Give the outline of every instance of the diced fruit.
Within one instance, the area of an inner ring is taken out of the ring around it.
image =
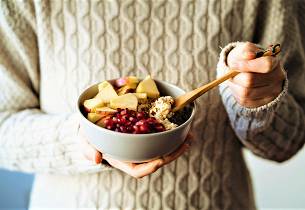
[[[95,124],[101,127],[105,127],[105,121],[106,119],[110,119],[110,117],[108,116],[105,117],[104,115],[100,120],[98,120]]]
[[[93,113],[88,113],[88,117],[87,117],[89,121],[93,122],[94,123],[100,120],[103,116],[101,114]]]
[[[86,112],[91,112],[95,109],[99,107],[103,107],[104,106],[104,102],[101,100],[97,98],[91,98],[93,99],[89,99],[84,101],[84,105]]]
[[[95,98],[99,98],[100,99],[104,102],[107,103],[112,99],[118,96],[112,85],[107,81],[105,81],[101,83],[98,86],[99,92],[95,97]]]
[[[127,85],[123,86],[117,90],[117,93],[119,96],[122,95],[132,92],[134,92],[135,88],[136,90],[137,84],[134,85],[136,86],[131,86]]]
[[[147,99],[147,93],[132,93],[139,99]]]
[[[146,77],[146,78],[139,83],[136,89],[136,93],[147,93],[147,97],[152,98],[157,98],[161,95],[160,94],[158,90],[157,86],[153,79],[149,76]]]
[[[135,110],[136,112],[138,104],[138,100],[136,96],[131,93],[127,93],[127,94],[120,96],[117,97],[111,100],[110,101],[110,107],[114,109],[120,108],[123,109],[128,108],[126,109]]]
[[[116,80],[115,81],[115,86],[120,87],[125,86],[123,85],[136,86],[133,88],[136,88],[137,84],[139,81],[137,77],[133,76],[129,76],[127,77],[123,77]]]
[[[95,112],[103,116],[110,115],[112,115],[116,113],[117,111],[117,110],[109,108],[110,107],[99,107],[101,108],[97,108],[96,107]]]

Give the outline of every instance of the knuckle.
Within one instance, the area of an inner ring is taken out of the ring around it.
[[[286,75],[284,71],[285,70],[280,69],[280,73],[279,80],[282,81],[286,79]]]
[[[247,41],[248,42],[245,42],[244,46],[245,48],[249,48],[252,47],[253,44],[251,42]]]
[[[245,75],[244,82],[244,86],[247,87],[252,87],[253,86],[255,82],[255,78],[251,75],[247,75],[246,77]]]
[[[241,88],[240,93],[239,91],[239,96],[242,98],[248,98],[250,96],[251,92],[249,88]]]

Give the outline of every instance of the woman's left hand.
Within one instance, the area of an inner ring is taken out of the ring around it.
[[[229,54],[227,60],[228,65],[230,68],[241,72],[229,81],[228,82],[229,86],[232,91],[235,98],[240,105],[250,108],[258,107],[266,104],[270,102],[276,98],[281,92],[283,87],[283,82],[285,79],[285,74],[283,70],[278,57],[270,56],[255,58],[256,52],[260,50],[255,44],[248,42],[237,45]]]

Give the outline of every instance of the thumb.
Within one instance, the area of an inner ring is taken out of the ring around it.
[[[91,145],[88,142],[85,136],[84,137],[84,133],[80,130],[79,134],[80,134],[81,141],[80,143],[81,149],[84,155],[88,160],[92,161],[97,164],[100,164],[102,162],[103,158],[102,154],[98,151]]]
[[[251,60],[256,58],[256,53],[258,49],[253,43],[252,43],[246,42],[248,43],[243,43],[238,45],[233,49],[229,52],[227,59],[228,66],[231,68],[237,68],[240,61]]]

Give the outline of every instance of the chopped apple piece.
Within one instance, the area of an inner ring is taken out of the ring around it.
[[[136,86],[133,88],[137,88],[136,87],[139,82],[138,78],[134,76],[129,76],[127,77],[123,77],[116,80],[115,81],[115,86],[120,87],[127,85],[132,86],[130,85]]]
[[[121,95],[123,95],[127,93],[134,92],[135,88],[136,90],[137,84],[133,84],[135,85],[127,85],[123,86],[117,90],[117,94],[120,96]]]
[[[112,115],[116,113],[117,111],[117,110],[109,108],[110,107],[99,107],[101,108],[97,108],[96,107],[95,112],[103,116],[110,115]]]
[[[95,109],[99,107],[103,107],[104,106],[104,102],[101,100],[97,98],[91,98],[93,99],[89,99],[84,101],[84,105],[86,112],[91,112]]]
[[[103,115],[95,113],[88,113],[87,119],[92,122],[94,123],[101,119],[103,116]]]
[[[104,102],[107,103],[112,99],[118,96],[112,85],[107,81],[105,81],[101,83],[98,86],[99,92],[95,97],[95,98],[99,98],[100,99]]]
[[[99,120],[95,123],[95,124],[101,127],[105,127],[105,122],[104,124],[105,119],[106,119],[110,116],[104,116]]]
[[[147,93],[132,93],[139,99],[147,99]]]
[[[152,98],[157,98],[161,95],[160,94],[158,90],[157,86],[153,79],[149,76],[146,77],[146,78],[139,83],[136,89],[136,93],[147,93],[147,97]]]
[[[114,109],[120,108],[123,109],[128,108],[128,109],[136,111],[137,109],[138,104],[138,100],[136,96],[135,95],[131,93],[127,93],[127,94],[119,96],[115,98],[110,101],[110,107]]]

